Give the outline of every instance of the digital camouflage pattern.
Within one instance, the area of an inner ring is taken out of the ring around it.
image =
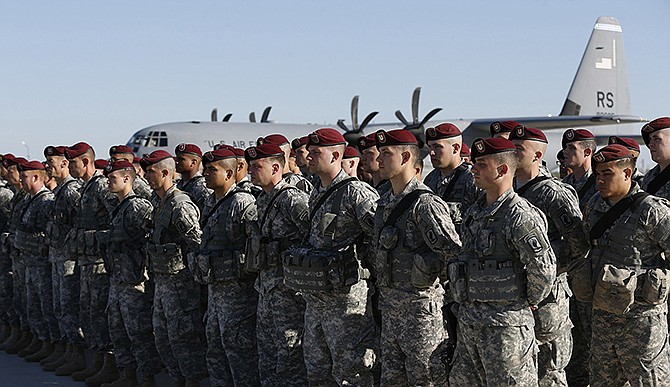
[[[103,231],[109,229],[110,215],[118,203],[117,197],[108,190],[107,178],[97,172],[94,176],[83,184],[81,188],[81,195],[73,227],[66,238],[66,243],[76,256],[80,271],[80,324],[88,347],[95,350],[102,351],[111,349],[107,316],[99,311],[106,309],[109,295],[109,277],[104,266],[102,253],[96,237],[97,231]]]
[[[217,281],[218,274],[214,269],[221,266],[211,262],[217,260],[236,259],[243,253],[250,228],[249,223],[255,221],[257,214],[255,199],[250,193],[238,189],[234,184],[225,196],[219,199],[224,201],[214,210],[213,206],[207,208],[205,217],[207,221],[203,226],[202,239],[197,261],[205,259],[211,263],[213,282],[208,285],[208,303],[206,328],[207,342],[207,365],[212,385],[235,385],[254,386],[259,385],[258,354],[256,343],[256,323],[258,295],[253,286],[254,277],[244,274],[243,262],[229,262],[226,266],[231,267],[234,272],[229,279]]]
[[[450,379],[451,385],[498,385],[502,384],[537,385],[536,355],[537,351],[534,335],[534,317],[529,305],[537,305],[550,294],[556,275],[556,260],[547,237],[547,222],[542,212],[509,189],[491,205],[487,205],[485,196],[468,209],[463,221],[463,249],[457,261],[451,260],[450,265],[465,265],[465,289],[456,288],[453,284],[451,289],[456,301],[461,302],[458,314],[459,326],[459,338]],[[515,269],[510,272],[510,264]]]
[[[459,167],[444,177],[439,169],[435,169],[428,174],[424,179],[423,183],[439,196],[447,203],[452,221],[456,225],[456,229],[460,232],[460,226],[464,212],[472,205],[482,192],[481,190],[474,185],[474,177],[471,171],[471,166],[463,162]],[[456,182],[450,192],[446,192],[450,183],[457,175],[458,168],[467,168],[459,174]]]
[[[660,166],[656,165],[644,175],[640,184],[641,188],[646,191],[648,188],[648,186],[651,182],[661,171]],[[653,195],[660,197],[670,200],[670,184],[666,183]]]
[[[7,184],[6,181],[0,179],[0,234],[4,235],[0,241],[0,321],[6,324],[11,324],[12,306],[12,262],[9,254],[9,250],[4,245],[9,233],[9,222],[12,210],[11,206],[14,193]]]
[[[582,228],[582,218],[576,193],[572,187],[553,178],[539,182],[526,189],[521,195],[544,213],[548,222],[548,238],[557,259],[557,278],[549,296],[538,305],[538,310],[534,311],[536,337],[539,346],[538,367],[540,386],[567,386],[565,370],[572,354],[572,339],[569,301],[572,294],[567,281],[566,269],[570,262],[585,257],[590,246]]]
[[[53,204],[54,194],[44,187],[39,192],[29,197],[21,212],[21,221],[17,227],[14,242],[15,246],[19,251],[20,259],[26,266],[26,313],[32,331],[40,340],[53,342],[60,340],[60,332],[57,321],[53,312],[53,303],[51,283],[51,265],[48,260],[48,247],[45,232],[50,210]]]
[[[155,283],[154,304],[152,318],[156,347],[170,377],[200,380],[206,376],[205,350],[206,344],[200,306],[200,285],[195,282],[191,269],[185,268],[175,275],[154,273],[152,277]],[[172,186],[161,199],[154,192],[152,199],[154,224],[150,239],[151,243],[159,245],[176,242],[180,247],[184,262],[188,253],[197,251],[200,243],[201,231],[199,225],[199,210],[186,194]],[[175,195],[184,195],[183,200],[176,202],[172,200]]]
[[[303,386],[308,384],[303,354],[302,339],[304,328],[305,301],[297,292],[286,287],[281,266],[282,253],[288,246],[299,244],[301,239],[309,232],[308,228],[309,196],[299,189],[292,189],[288,183],[281,181],[270,192],[261,194],[257,199],[258,215],[255,230],[254,240],[264,237],[268,240],[258,255],[264,255],[267,266],[260,270],[255,286],[259,294],[258,304],[257,338],[259,357],[259,368],[262,386]]]
[[[13,197],[10,205],[12,209],[8,227],[8,235],[3,247],[8,251],[12,264],[12,308],[8,310],[10,314],[10,321],[13,326],[20,326],[22,330],[29,330],[29,325],[25,309],[26,299],[26,292],[25,283],[26,267],[20,258],[19,251],[14,245],[14,241],[16,234],[16,230],[20,223],[22,210],[27,202],[28,195],[25,191],[19,190]]]
[[[591,263],[595,289],[593,307],[592,343],[590,367],[591,373],[591,385],[618,385],[628,381],[633,385],[663,385],[670,378],[670,367],[667,345],[667,288],[653,290],[654,279],[668,281],[668,265],[665,258],[670,254],[670,203],[667,199],[649,196],[634,207],[629,207],[598,240],[594,241],[588,258]],[[598,300],[598,286],[611,286],[604,280],[608,264],[620,270],[633,270],[638,283],[634,290],[633,303],[620,314],[612,311],[622,306],[620,297],[608,296],[606,303]],[[588,204],[584,218],[584,233],[588,233],[612,205],[598,194]],[[641,191],[637,183],[633,182],[627,197]],[[652,289],[651,293],[644,289]]]
[[[146,179],[138,175],[137,175],[133,183],[133,192],[140,197],[146,199],[150,199],[151,195],[152,195],[152,191]]]
[[[76,214],[76,209],[80,198],[81,182],[68,175],[53,191],[54,195],[54,201],[47,226],[46,232],[49,242],[49,260],[52,264],[53,312],[58,322],[61,338],[76,344],[84,344],[84,340],[79,323],[79,305],[80,279],[79,268],[65,245],[65,240],[73,224]]]
[[[110,274],[110,287],[107,313],[111,338],[114,348],[114,354],[118,368],[124,369],[136,369],[141,373],[153,375],[160,371],[161,365],[154,341],[151,311],[153,295],[153,284],[148,281],[144,264],[146,258],[142,252],[152,225],[151,217],[153,208],[148,200],[136,196],[131,190],[126,197],[117,207],[110,223],[109,238],[106,245],[107,260]]]
[[[304,346],[304,354],[310,385],[319,386],[344,385],[349,384],[365,386],[372,385],[372,368],[375,362],[376,338],[376,325],[372,316],[370,297],[371,290],[367,280],[361,279],[354,285],[336,291],[302,295],[306,300]],[[337,192],[324,201],[318,209],[313,208],[328,187],[317,186],[313,189],[310,196],[310,211],[314,211],[308,239],[310,245],[315,248],[330,248],[334,250],[348,246],[353,246],[363,233],[368,239],[374,235],[374,214],[379,196],[375,190],[367,184],[356,180],[341,188],[341,194]],[[332,182],[331,186],[349,177],[342,169]],[[330,238],[325,235],[325,230],[332,231],[332,246],[328,246]],[[341,202],[335,203],[336,197],[341,197]],[[339,206],[337,213],[332,213]]]
[[[573,187],[578,194],[580,189],[585,185],[594,172],[591,168],[581,179],[577,179],[572,173],[567,176],[561,181]],[[594,182],[579,199],[579,204],[580,208],[583,212],[586,205],[594,194],[597,192],[597,188]]]
[[[391,190],[386,191],[379,200],[375,220],[376,249],[377,255],[375,265],[378,278],[384,280],[387,275],[391,279],[378,284],[382,317],[381,344],[381,385],[431,385],[436,382],[431,374],[431,355],[445,338],[442,311],[444,291],[437,277],[449,258],[454,257],[462,247],[447,206],[439,197],[431,193],[422,194],[394,224],[383,227],[389,216],[404,197],[415,190],[428,190],[428,187],[413,178],[401,193],[395,196]],[[417,272],[426,267],[433,268],[434,275],[422,280],[426,283],[420,288],[415,287]],[[396,244],[386,240],[389,236],[380,234],[390,233],[395,235]],[[421,266],[417,267],[416,259],[424,261]]]
[[[305,193],[310,194],[314,187],[310,181],[303,176],[295,174],[291,172],[287,172],[282,177],[283,181],[298,188]]]
[[[188,180],[182,179],[177,182],[177,189],[187,193],[199,209],[201,214],[203,214],[207,200],[213,193],[213,191],[206,187],[205,178],[200,173]]]

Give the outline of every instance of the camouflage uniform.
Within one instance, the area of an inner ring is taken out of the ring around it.
[[[197,250],[200,242],[199,211],[188,195],[172,186],[161,199],[154,193],[152,197],[154,227],[147,248],[149,255],[149,268],[155,284],[154,302],[152,319],[157,350],[171,377],[200,380],[206,376],[205,355],[205,342],[199,296],[201,287],[195,282],[192,272],[187,266],[186,257],[188,253]]]
[[[281,180],[270,192],[262,194],[257,200],[258,214],[256,233],[251,241],[259,241],[259,253],[253,259],[259,272],[255,286],[259,294],[258,308],[257,337],[259,357],[259,368],[262,386],[303,386],[308,384],[303,354],[302,339],[304,328],[305,301],[296,291],[289,289],[284,283],[282,264],[282,252],[291,245],[298,244],[301,238],[308,233],[308,209],[309,196],[298,189],[294,188]],[[264,243],[260,243],[263,237]]]
[[[106,261],[110,276],[110,286],[107,312],[111,339],[114,346],[114,354],[118,368],[124,369],[136,369],[141,373],[153,375],[160,371],[160,361],[154,342],[151,315],[153,287],[146,274],[144,247],[151,227],[152,206],[148,200],[138,197],[132,190],[113,212],[109,231],[104,238],[106,246]]]
[[[259,187],[255,185],[249,180],[246,178],[237,183],[237,188],[247,192],[251,194],[256,198],[258,198],[261,194],[263,192],[262,188]]]
[[[100,312],[106,310],[109,293],[109,276],[104,265],[103,256],[97,237],[98,231],[108,230],[111,212],[116,206],[119,199],[108,190],[107,178],[96,172],[81,188],[81,195],[74,224],[66,240],[71,253],[77,255],[77,264],[80,269],[80,322],[88,348],[98,351],[105,351],[110,350],[112,346],[109,334],[107,315]]]
[[[58,321],[61,336],[71,343],[81,345],[85,343],[79,322],[80,270],[75,260],[65,246],[65,239],[71,228],[75,217],[76,207],[80,197],[81,182],[69,176],[54,189],[54,202],[47,227],[47,236],[49,240],[49,260],[52,264],[53,311]]]
[[[423,182],[427,186],[447,203],[452,221],[459,232],[463,214],[475,201],[482,191],[474,186],[474,177],[471,171],[471,166],[465,163],[461,163],[456,169],[446,176],[442,176],[440,169],[434,169],[425,177]],[[459,179],[454,184],[450,190],[446,192],[451,182],[455,178]]]
[[[177,189],[178,189],[188,194],[193,202],[198,208],[201,214],[203,213],[207,200],[212,194],[212,190],[206,187],[205,178],[200,173],[187,180],[183,179],[177,182]]]
[[[593,170],[591,169],[580,179],[576,178],[573,173],[566,176],[562,181],[562,182],[567,184],[573,187],[578,194],[580,209],[583,211],[586,205],[594,194],[597,193],[597,187],[594,181],[590,186],[584,193],[580,195],[579,193],[583,186],[589,182],[589,178],[593,175]]]
[[[582,231],[582,218],[576,193],[572,187],[552,178],[528,185],[531,181],[518,188],[520,195],[543,212],[548,220],[548,238],[557,259],[557,277],[549,296],[538,305],[538,310],[534,311],[535,323],[535,335],[539,345],[538,366],[540,386],[567,386],[565,370],[572,353],[572,325],[569,315],[569,298],[572,294],[568,285],[566,269],[571,261],[583,258],[588,252],[589,244]]]
[[[667,385],[670,380],[670,367],[667,344],[668,337],[667,316],[667,283],[669,274],[667,258],[670,253],[670,201],[649,195],[636,206],[627,208],[623,213],[601,237],[593,241],[589,257],[595,285],[593,300],[593,330],[590,365],[591,375],[590,383],[592,387],[622,385],[629,381],[631,386]],[[597,194],[588,204],[585,214],[584,227],[587,234],[612,205]],[[614,273],[617,280],[624,276],[628,282],[632,276],[637,279],[637,286],[623,293],[610,281],[605,280],[606,275]],[[642,191],[634,181],[627,197]],[[616,273],[627,269],[633,272]]]
[[[256,219],[256,207],[254,197],[247,192],[238,189],[234,184],[224,197],[215,202],[211,202],[215,207],[206,206],[201,245],[195,260],[197,267],[196,277],[208,284],[208,302],[206,331],[207,339],[207,365],[212,385],[220,386],[227,385],[254,386],[259,384],[258,365],[258,355],[256,343],[256,315],[258,295],[253,286],[254,277],[246,273],[244,266],[244,250],[248,232],[248,223]]]
[[[644,176],[640,185],[643,190],[648,190],[648,187],[651,182],[661,171],[660,167],[661,166],[657,165],[647,172]],[[660,187],[660,188],[654,195],[658,197],[667,198],[665,199],[670,199],[670,184],[667,183]]]
[[[311,182],[301,175],[297,175],[291,172],[283,174],[282,178],[284,182],[289,184],[295,186],[304,192],[308,194],[313,190],[313,186]]]
[[[591,331],[591,313],[592,307],[590,303],[580,301],[573,297],[570,303],[570,317],[574,325],[573,332],[573,350],[572,357],[569,364],[566,369],[569,384],[577,384],[584,385],[588,384],[589,377],[587,365],[590,357]],[[587,182],[593,171],[589,170],[581,179],[577,180],[572,173],[563,179],[563,182],[573,187],[577,193]],[[584,212],[585,207],[589,200],[598,190],[595,183],[579,198],[580,211]]]
[[[371,289],[366,279],[359,279],[355,284],[329,292],[321,292],[303,295],[306,302],[304,344],[304,354],[310,386],[330,386],[351,384],[361,386],[371,386],[373,382],[371,370],[375,361],[375,342],[377,338],[376,328],[369,300]],[[374,232],[373,220],[378,195],[374,189],[367,184],[359,181],[353,181],[344,186],[340,203],[335,204],[335,198],[338,194],[331,195],[315,212],[310,225],[309,242],[312,247],[336,250],[340,248],[353,246],[362,234],[372,236]],[[328,188],[321,186],[312,190],[310,197],[310,211]],[[335,184],[349,177],[342,169],[330,185]],[[332,246],[328,246],[328,238],[324,231],[333,229]],[[339,205],[339,211],[336,215],[329,211]],[[336,222],[334,227],[329,227],[331,222]]]
[[[12,263],[12,307],[9,311],[10,313],[10,321],[13,326],[19,326],[25,331],[30,329],[26,313],[26,289],[25,285],[26,271],[26,267],[20,258],[19,251],[14,245],[17,227],[20,225],[22,212],[29,196],[25,191],[19,190],[13,197],[10,205],[11,209],[11,215],[10,215],[7,239],[4,245],[8,252]]]
[[[12,323],[11,318],[12,312],[12,264],[8,249],[4,246],[4,242],[8,236],[9,222],[11,215],[11,206],[14,195],[13,191],[8,187],[6,181],[0,180],[0,231],[3,239],[0,243],[1,247],[0,252],[0,321],[5,324]]]
[[[461,303],[458,313],[459,333],[453,368],[450,375],[450,384],[456,386],[514,385],[535,386],[539,383],[536,365],[537,347],[533,331],[534,319],[529,305],[537,305],[550,294],[556,275],[556,261],[546,234],[547,221],[540,211],[509,189],[491,205],[487,205],[484,197],[480,199],[466,212],[463,222],[463,249],[460,258],[449,263],[449,277],[454,300]]]
[[[26,308],[28,320],[32,331],[41,341],[55,342],[61,339],[58,323],[53,312],[53,304],[51,278],[51,266],[48,260],[48,247],[45,234],[47,221],[54,198],[53,193],[44,187],[34,195],[30,196],[21,214],[21,222],[17,228],[14,240],[15,246],[20,252],[20,259],[26,266]]]
[[[136,176],[133,185],[133,192],[138,196],[145,199],[150,199],[152,191],[148,183],[145,179],[140,176]]]
[[[451,219],[447,205],[433,193],[426,193],[417,198],[393,224],[384,225],[390,215],[403,198],[413,191],[420,190],[430,192],[428,187],[413,178],[399,195],[394,195],[390,189],[379,200],[375,218],[377,286],[380,292],[380,308],[382,312],[381,351],[381,384],[387,386],[395,385],[426,386],[439,383],[431,376],[430,356],[444,338],[442,310],[444,291],[437,277],[447,259],[456,255],[461,247],[460,240]],[[443,385],[447,380],[440,380]]]

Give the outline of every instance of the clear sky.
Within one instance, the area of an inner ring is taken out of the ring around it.
[[[0,153],[10,152],[25,156],[27,143],[31,158],[41,159],[45,145],[70,145],[82,139],[92,144],[103,157],[110,145],[125,143],[135,131],[153,124],[175,121],[208,120],[211,108],[219,107],[219,118],[231,111],[234,121],[246,121],[251,110],[259,116],[265,106],[273,105],[271,120],[290,123],[335,123],[338,118],[348,118],[351,96],[360,94],[360,117],[374,110],[380,111],[377,122],[394,121],[393,111],[400,109],[408,115],[413,87],[422,86],[421,113],[443,106],[439,119],[558,114],[561,108],[595,22],[602,15],[617,17],[623,27],[633,113],[650,119],[670,113],[668,90],[670,83],[670,1],[648,1],[480,1],[476,0],[394,1],[291,1],[121,1],[7,1],[0,3],[0,134]]]

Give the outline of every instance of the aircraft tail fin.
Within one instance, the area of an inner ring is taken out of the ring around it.
[[[625,60],[622,29],[618,21],[614,17],[601,16],[597,20],[560,115],[565,116],[594,115],[592,116],[631,115],[630,97],[628,85],[627,69]]]

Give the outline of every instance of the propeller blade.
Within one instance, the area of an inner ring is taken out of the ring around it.
[[[441,111],[443,109],[441,108],[436,108],[432,110],[424,117],[419,126],[421,127],[427,122],[435,115]]]
[[[261,123],[265,123],[269,122],[268,118],[269,118],[270,111],[272,107],[271,106],[267,106],[269,107],[266,107],[262,114],[261,119]]]
[[[412,100],[412,119],[415,124],[419,122],[418,117],[419,99],[420,97],[421,87],[416,87],[413,93]]]
[[[227,113],[229,114],[226,114],[222,120],[222,122],[227,122],[231,119],[232,115],[232,113]]]
[[[403,124],[407,126],[411,124],[405,119],[405,118],[399,109],[395,113],[395,115]]]
[[[337,124],[339,127],[345,131],[345,134],[350,131],[349,130],[348,128],[344,123],[344,119],[338,119]]]
[[[214,108],[211,112],[211,121],[214,122],[218,121],[218,112],[217,108]]]
[[[358,140],[362,137],[364,137],[358,132],[352,131],[348,131],[343,135],[349,146],[357,147],[358,145]]]
[[[369,123],[379,112],[376,111],[369,114],[365,118],[358,129],[357,133],[362,133],[363,130]]]
[[[352,100],[351,107],[352,128],[353,132],[358,130],[358,114],[359,96],[355,95]]]
[[[249,120],[251,123],[255,123],[256,121],[255,112],[251,112],[249,115]]]

